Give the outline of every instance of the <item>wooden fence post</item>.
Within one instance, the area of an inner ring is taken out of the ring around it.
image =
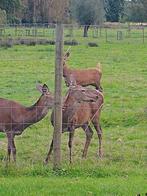
[[[144,28],[143,26],[142,31],[143,35],[142,33],[143,37],[143,45],[145,41],[144,37],[145,38]]]
[[[108,37],[107,28],[105,28],[105,37],[107,43],[108,41]]]
[[[54,114],[54,125],[53,144],[53,150],[54,154],[53,161],[53,169],[57,170],[58,169],[61,167],[61,142],[62,124],[62,84],[63,66],[62,62],[63,54],[63,25],[61,22],[56,24],[56,52],[55,71],[55,95]]]

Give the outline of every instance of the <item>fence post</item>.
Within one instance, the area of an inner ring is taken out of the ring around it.
[[[144,27],[142,29],[143,33],[143,45],[145,40],[144,39],[145,38],[144,31]]]
[[[123,38],[122,31],[117,31],[117,40],[122,40]]]
[[[53,150],[54,154],[53,163],[53,169],[59,169],[61,166],[61,142],[62,124],[62,86],[62,82],[63,66],[62,62],[63,54],[63,24],[59,23],[57,23],[56,28],[56,51],[55,70],[55,95],[54,114],[54,125],[53,144]]]
[[[99,31],[99,36],[102,37],[102,26],[100,26]]]
[[[108,37],[107,28],[105,28],[105,34],[106,42],[108,42]]]

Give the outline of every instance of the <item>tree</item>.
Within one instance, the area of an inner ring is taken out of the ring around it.
[[[40,20],[40,12],[39,14],[40,8],[38,9],[40,1],[41,0],[22,0],[23,7],[22,20],[23,23],[34,23],[39,21],[40,22],[38,19],[39,18]]]
[[[7,18],[6,11],[1,9],[0,10],[0,24],[5,24],[7,20]]]
[[[147,0],[134,0],[130,1],[126,1],[125,6],[125,20],[135,22],[146,22],[147,20]]]
[[[105,0],[105,6],[106,16],[106,20],[112,22],[118,22],[121,17],[123,16],[124,4],[125,0],[116,0],[118,1],[114,0]]]
[[[1,0],[0,3],[0,7],[1,9],[6,11],[7,17],[9,22],[15,22],[17,20],[16,16],[16,12],[18,11],[21,6],[21,1],[19,0]]]
[[[62,14],[63,7],[65,7],[64,11],[68,10],[68,0],[57,1],[53,0],[22,0],[25,8],[25,12],[23,21],[32,22],[39,22],[43,23],[54,22],[57,20],[54,18],[58,17],[57,18],[61,16]],[[60,9],[55,9],[58,7]],[[64,14],[65,18],[67,17]]]
[[[68,0],[58,0],[60,1],[52,0],[0,0],[0,8],[1,10],[5,10],[7,15],[8,21],[12,23],[13,22],[17,22],[17,21],[19,18],[21,22],[28,23],[34,23],[38,22],[43,23],[54,22],[56,21],[55,16],[60,17],[62,13],[63,7],[65,8],[64,12],[65,10],[64,18],[67,18],[66,15],[67,14],[69,9]],[[57,7],[60,9],[55,9]]]
[[[142,2],[144,9],[144,21],[147,21],[147,0],[142,0]]]
[[[88,35],[88,30],[91,24],[92,25],[97,24],[101,24],[103,22],[104,18],[104,9],[103,0],[73,0],[71,3],[71,11],[72,17],[76,19],[76,21],[82,25],[84,25],[84,37],[87,37]]]

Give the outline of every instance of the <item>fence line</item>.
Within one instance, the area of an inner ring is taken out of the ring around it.
[[[73,25],[69,24],[69,25],[65,24],[67,25],[64,25],[64,37],[65,41],[69,41],[74,40],[78,42],[76,43],[84,43],[84,41],[88,41],[90,38],[92,42],[117,42],[121,42],[126,41],[130,43],[134,42],[145,43],[147,39],[147,27],[142,25],[120,25],[116,26],[106,25],[101,26],[97,25],[91,25],[88,31],[88,37],[87,37],[83,39],[83,27],[85,26],[77,25]],[[8,40],[10,45],[13,44],[10,42],[17,42],[14,44],[28,44],[29,46],[29,40],[33,40],[30,44],[34,45],[36,40],[36,44],[50,44],[54,45],[55,44],[54,39],[55,41],[55,29],[56,25],[54,24],[48,24],[44,23],[46,24],[34,24],[4,25],[0,25],[0,44],[1,46],[4,40]]]

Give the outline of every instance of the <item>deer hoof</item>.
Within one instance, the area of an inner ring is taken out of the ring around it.
[[[44,165],[47,165],[48,164],[48,160],[46,158],[43,162]]]
[[[82,159],[86,159],[86,155],[84,153],[82,156]]]
[[[102,159],[103,157],[103,153],[101,152],[99,152],[97,156],[98,156],[99,159]]]

